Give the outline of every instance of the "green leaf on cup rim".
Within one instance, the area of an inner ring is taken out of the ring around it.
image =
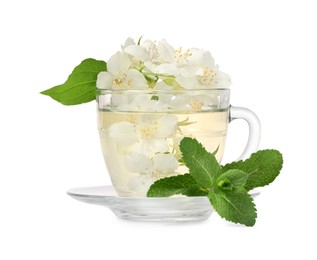
[[[107,70],[107,66],[106,62],[89,58],[82,61],[72,72],[69,76],[65,83],[56,86],[41,92],[41,94],[50,96],[53,99],[65,105],[75,105],[89,102],[95,100],[96,96],[96,84],[97,76],[99,72]]]

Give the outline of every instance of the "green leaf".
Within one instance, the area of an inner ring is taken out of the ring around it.
[[[247,226],[253,226],[255,223],[257,215],[255,206],[253,200],[251,196],[245,192],[234,192],[228,191],[226,192],[210,192],[208,195],[210,202],[213,207],[221,217],[231,222],[243,224]]]
[[[274,181],[279,174],[282,168],[283,164],[283,160],[282,155],[279,151],[275,150],[261,150],[252,154],[250,158],[244,161],[240,161],[225,165],[222,169],[223,172],[227,171],[231,169],[238,169],[248,174],[248,178],[244,188],[247,190],[251,190],[257,187],[261,187],[269,184]]]
[[[214,155],[206,151],[204,147],[196,139],[192,139],[185,136],[180,143],[180,149],[182,153],[184,162],[189,169],[190,175],[194,178],[198,185],[204,188],[212,188],[215,182],[219,175],[220,171],[220,167]]]
[[[217,186],[220,188],[227,190],[240,189],[244,189],[244,187],[246,183],[248,178],[248,174],[240,170],[233,169],[235,170],[229,170],[219,176],[217,180]]]
[[[188,174],[183,174],[185,175],[179,175],[165,178],[158,180],[152,184],[150,188],[147,193],[148,198],[149,197],[167,197],[176,194],[180,194],[190,196],[206,196],[208,193],[200,188],[197,184],[193,178],[193,177]]]
[[[183,89],[181,85],[171,76],[169,77],[167,77],[162,81],[166,84],[173,87],[175,89]]]
[[[77,66],[69,76],[65,83],[61,85],[55,86],[40,93],[46,95],[65,105],[74,105],[89,102],[95,100],[96,92],[96,85],[97,75],[102,71],[106,71],[107,67],[106,62],[93,59],[86,59]]]
[[[144,75],[145,78],[148,84],[148,85],[150,88],[154,88],[158,79],[158,78],[154,76],[150,76]]]
[[[155,95],[154,94],[151,98],[151,100],[156,101],[160,100],[159,99],[159,96]]]

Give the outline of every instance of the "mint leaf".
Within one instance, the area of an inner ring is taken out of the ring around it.
[[[242,189],[243,190],[248,178],[248,174],[240,170],[233,169],[235,170],[229,170],[219,176],[217,180],[217,187],[225,190],[238,190]]]
[[[65,105],[74,105],[89,102],[95,100],[96,92],[96,85],[97,75],[102,71],[106,71],[107,67],[106,62],[93,59],[86,59],[77,66],[69,76],[65,83],[61,85],[55,86],[40,93],[46,95]]]
[[[245,192],[211,192],[207,195],[213,207],[221,217],[231,222],[243,224],[247,226],[253,226],[255,223],[257,215],[256,213],[256,209],[251,196]]]
[[[248,174],[248,178],[244,188],[247,190],[251,190],[257,187],[261,187],[269,184],[274,181],[279,174],[282,168],[283,162],[282,154],[276,150],[262,150],[252,154],[250,158],[244,161],[233,162],[222,167],[223,172],[227,171],[231,169],[238,169]]]
[[[179,175],[165,178],[158,180],[152,184],[147,193],[148,198],[149,197],[167,197],[176,194],[180,194],[190,196],[206,196],[208,193],[200,188],[193,178],[193,177],[188,174],[183,174],[185,175]]]
[[[212,188],[215,182],[219,175],[220,171],[220,167],[214,155],[206,151],[204,147],[195,139],[184,137],[180,143],[180,149],[182,153],[184,162],[189,169],[189,174],[194,178],[198,185],[204,188]]]

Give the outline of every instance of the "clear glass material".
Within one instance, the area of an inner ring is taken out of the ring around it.
[[[249,130],[249,136],[246,147],[240,156],[237,160],[242,160],[248,158],[252,153],[256,151],[260,143],[261,131],[260,121],[256,114],[249,109],[241,107],[235,107],[231,106],[230,108],[229,119],[230,122],[236,119],[241,119],[245,120],[248,124]]]
[[[202,90],[100,90],[97,96],[98,108],[98,126],[103,154],[113,185],[120,196],[131,197],[145,197],[148,189],[152,183],[161,178],[182,174],[189,171],[182,163],[179,144],[183,137],[196,138],[208,151],[213,152],[217,150],[216,157],[219,162],[221,161],[224,151],[228,125],[231,120],[241,118],[248,121],[250,127],[249,140],[242,157],[256,150],[260,137],[259,132],[260,126],[256,116],[249,110],[241,108],[230,107],[230,89],[206,89]]]
[[[71,189],[67,193],[73,198],[82,202],[104,206],[110,208],[118,218],[139,221],[152,221],[175,222],[200,221],[208,218],[212,214],[213,210],[207,197],[181,197],[159,198],[140,198],[124,197],[118,196],[116,190],[111,186],[99,186],[95,187],[87,187]]]
[[[214,211],[207,197],[185,197],[175,196],[167,198],[147,198],[125,197],[119,196],[113,186],[98,186],[94,187],[89,187],[75,188],[68,191],[67,194],[79,201],[86,203],[108,207],[119,218],[127,220],[142,221],[175,222],[199,221],[207,219]],[[259,193],[252,190],[250,193],[252,197],[256,197]]]

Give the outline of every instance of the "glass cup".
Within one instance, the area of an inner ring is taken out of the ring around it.
[[[238,160],[246,158],[258,148],[260,137],[260,122],[256,115],[247,108],[236,107],[230,106],[230,89],[164,90],[104,90],[98,90],[97,98],[98,108],[98,126],[104,159],[113,185],[119,196],[138,197],[145,197],[148,189],[157,179],[187,173],[188,169],[183,165],[181,160],[182,156],[179,147],[180,141],[185,137],[195,138],[210,152],[216,152],[215,157],[220,162],[224,153],[228,124],[235,119],[243,119],[247,121],[249,126],[249,138],[245,148]]]

